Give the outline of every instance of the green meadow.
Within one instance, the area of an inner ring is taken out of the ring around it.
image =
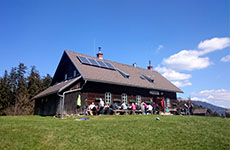
[[[3,150],[28,150],[34,149],[51,150],[57,149],[62,150],[68,149],[84,150],[91,149],[98,150],[109,149],[116,150],[120,149],[125,150],[167,150],[180,149],[185,150],[198,149],[202,150],[207,149],[221,150],[230,149],[230,119],[215,117],[180,116],[161,116],[151,115],[147,116],[139,115],[134,115],[106,116],[93,116],[87,121],[77,121],[76,118],[60,119],[51,117],[29,116],[4,116],[0,117],[0,149]],[[161,118],[157,122],[156,117]]]

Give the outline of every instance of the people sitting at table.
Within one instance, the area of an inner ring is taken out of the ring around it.
[[[110,112],[109,108],[110,108],[109,104],[105,104],[104,110],[104,114],[109,114]]]
[[[144,101],[143,104],[145,108],[145,114],[147,114],[148,106]]]
[[[136,110],[141,110],[141,106],[137,103],[136,104]]]
[[[130,110],[132,110],[132,105],[131,107],[132,103],[130,106],[130,103],[128,103],[127,109]]]
[[[115,101],[115,105],[114,103],[115,110],[119,109],[119,107]]]
[[[133,110],[129,113],[131,114],[135,114],[136,108],[136,107],[135,103],[132,103],[131,106],[131,110]]]
[[[94,102],[93,102],[89,105],[88,109],[88,113],[89,115],[93,115],[96,110],[96,108]]]
[[[153,114],[153,107],[149,104],[148,106],[147,113]]]
[[[123,110],[127,110],[127,106],[125,102],[123,102],[121,106],[122,111]]]
[[[113,114],[115,110],[119,109],[119,105],[118,107],[117,103],[113,103],[115,104],[111,104],[109,108],[110,112],[110,114]]]
[[[153,113],[156,114],[157,112],[157,105],[155,101],[153,101],[151,105],[153,108]]]
[[[141,105],[141,109],[143,116],[145,113],[145,109],[144,102],[142,102]]]
[[[131,105],[132,110],[136,110],[136,106],[135,103],[132,103],[132,107]]]

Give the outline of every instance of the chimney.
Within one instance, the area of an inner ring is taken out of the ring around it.
[[[148,70],[152,70],[153,68],[152,64],[151,66],[151,61],[149,61],[149,65],[148,68],[147,66]]]
[[[136,62],[134,62],[133,65],[133,67],[136,67]]]
[[[103,59],[103,53],[101,53],[101,47],[98,47],[99,51],[97,54],[97,58],[102,59]]]

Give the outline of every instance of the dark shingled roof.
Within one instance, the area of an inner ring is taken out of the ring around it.
[[[75,80],[73,79],[69,80],[67,80],[63,82],[61,82],[55,85],[51,86],[34,97],[31,99],[36,99],[49,95],[56,93],[63,87],[70,83],[71,83],[71,81]]]
[[[79,71],[83,78],[87,80],[92,81],[107,83],[121,85],[136,87],[159,90],[176,92],[183,93],[183,92],[160,74],[158,72],[145,69],[137,67],[132,67],[134,66],[119,63],[107,60],[103,60],[103,61],[111,63],[115,68],[118,68],[127,73],[130,75],[129,79],[125,78],[117,71],[92,66],[88,65],[85,65],[80,62],[76,56],[78,56],[78,55],[100,60],[100,59],[71,51],[67,50],[65,50],[65,51],[76,67]],[[154,79],[154,83],[152,83],[145,79],[141,78],[142,73],[149,76]]]
[[[123,71],[129,74],[129,79],[123,77],[118,71],[114,70],[106,69],[89,65],[86,65],[82,64],[76,56],[84,56],[86,57],[100,60],[100,59],[71,51],[67,50],[65,50],[65,52],[78,70],[83,78],[84,79],[90,81],[113,84],[128,86],[134,87],[145,88],[155,90],[159,90],[175,92],[183,93],[183,92],[160,74],[158,72],[145,69],[115,62],[107,60],[103,60],[103,61],[111,63],[115,68],[118,68]],[[40,98],[54,93],[59,91],[62,87],[67,86],[69,85],[66,85],[77,78],[73,79],[59,83],[50,87],[44,91],[40,93],[33,98],[34,99]],[[154,83],[152,83],[142,77],[141,78],[142,74],[144,74],[154,79]]]

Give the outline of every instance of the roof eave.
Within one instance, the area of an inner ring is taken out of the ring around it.
[[[68,87],[83,77],[81,76],[78,77],[74,79],[74,80],[60,88],[57,92],[61,92]]]
[[[110,82],[102,80],[98,80],[94,79],[85,78],[85,80],[90,81],[102,83],[112,84],[126,86],[140,88],[148,89],[153,90],[160,90],[170,92],[185,93],[182,91],[177,90],[179,91],[172,90],[169,90],[157,88],[151,88],[140,86],[133,85],[129,84],[123,84],[115,82]]]
[[[40,98],[51,95],[58,92],[59,94],[61,92],[71,85],[83,77],[81,76],[78,77],[74,79],[74,80],[67,84],[54,91],[51,92],[40,96],[34,96],[31,100],[39,99]],[[46,91],[48,89],[47,87]]]
[[[52,92],[39,96],[35,96],[30,100],[34,100],[45,97],[46,96],[47,96],[57,93],[58,90]]]

